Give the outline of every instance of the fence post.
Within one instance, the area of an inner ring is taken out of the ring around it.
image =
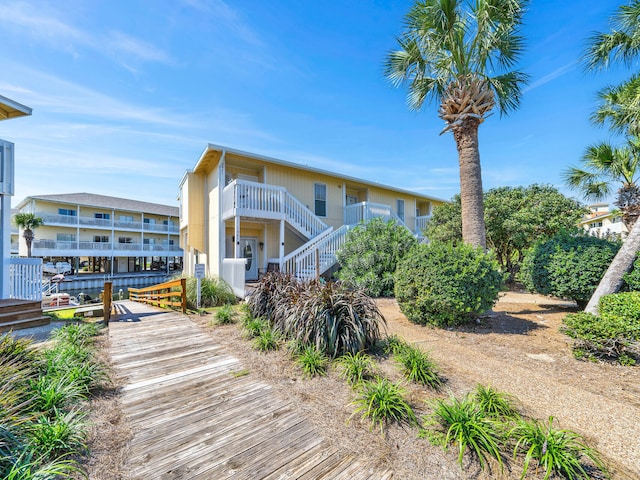
[[[104,285],[103,302],[104,319],[106,324],[108,325],[110,320],[112,301],[112,281],[105,281]]]
[[[181,293],[182,313],[186,315],[187,309],[187,295],[186,278],[181,278],[180,282],[181,284]]]

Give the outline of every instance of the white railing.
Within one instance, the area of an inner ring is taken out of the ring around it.
[[[426,216],[422,216],[416,217],[415,222],[415,233],[418,235],[422,235],[424,230],[426,227],[431,218],[431,214]]]
[[[9,271],[9,298],[27,300],[42,301],[42,258],[10,258]]]
[[[341,248],[345,241],[347,233],[351,227],[344,225],[338,229],[322,235],[318,238],[315,238],[296,251],[285,257],[283,265],[283,271],[302,279],[312,279],[322,274],[334,265],[337,261],[336,253]]]
[[[327,230],[327,225],[283,187],[269,185],[242,180],[234,180],[223,189],[223,218],[227,219],[236,216],[240,216],[269,219],[278,219],[285,220],[293,227],[308,238],[312,238]]]
[[[407,226],[392,209],[389,205],[366,202],[362,202],[357,204],[347,206],[344,211],[345,223],[347,225],[356,225],[362,222],[367,222],[375,218],[381,218],[386,221],[392,220],[410,230]]]
[[[51,279],[46,279],[48,280],[43,280],[42,285],[42,295],[44,296],[48,296],[59,293],[59,283],[57,282],[52,282]]]
[[[103,229],[109,229],[113,227],[117,228],[134,230],[141,231],[139,230],[167,233],[172,233],[177,234],[179,230],[178,226],[173,224],[152,223],[132,222],[109,219],[98,218],[83,216],[78,216],[62,215],[39,212],[35,214],[42,219],[45,225],[71,225],[87,227],[93,227]]]

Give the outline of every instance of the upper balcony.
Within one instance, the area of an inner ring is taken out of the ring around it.
[[[159,233],[179,234],[179,229],[177,224],[161,224],[155,223],[156,219],[145,219],[149,222],[127,221],[80,216],[62,215],[43,212],[37,212],[36,216],[41,217],[45,225],[55,226],[76,227],[103,229],[112,229],[136,231],[143,231]]]
[[[181,248],[175,245],[155,244],[99,242],[83,241],[78,242],[74,241],[58,241],[52,240],[40,239],[34,241],[32,245],[32,255],[37,257],[54,256],[115,256],[119,257],[126,256],[182,256],[183,252]]]

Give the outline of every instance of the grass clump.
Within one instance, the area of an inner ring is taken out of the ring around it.
[[[444,445],[455,445],[458,449],[458,462],[462,468],[464,455],[468,451],[479,463],[483,470],[489,458],[495,459],[502,469],[503,461],[500,447],[502,440],[500,425],[492,419],[487,417],[472,396],[467,395],[461,399],[453,397],[447,400],[436,400],[434,411],[431,418],[446,431]]]
[[[363,352],[354,353],[347,353],[337,359],[337,362],[340,368],[340,376],[346,380],[351,386],[356,386],[369,379],[373,376],[373,363],[370,356]]]
[[[297,363],[301,368],[305,376],[309,377],[322,376],[326,375],[329,361],[326,355],[319,349],[312,345],[305,346],[297,357]]]
[[[280,336],[275,332],[271,329],[267,327],[262,329],[254,339],[254,344],[255,348],[263,352],[278,350],[279,346]]]
[[[203,308],[211,307],[215,307],[227,304],[235,304],[237,300],[230,286],[222,279],[218,277],[205,277],[200,280],[201,290],[200,306]],[[187,308],[193,310],[197,310],[197,279],[194,277],[187,277],[186,288]]]
[[[212,323],[216,325],[225,325],[234,323],[235,318],[236,314],[234,310],[232,305],[226,304],[219,308],[216,312]]]
[[[372,431],[375,426],[379,426],[382,433],[384,433],[384,427],[391,422],[404,423],[411,425],[418,425],[417,419],[409,403],[404,399],[405,391],[398,383],[394,383],[387,379],[378,377],[376,380],[363,382],[360,387],[358,395],[354,401],[356,408],[353,415],[360,413],[362,420],[368,419],[371,423],[370,428]]]
[[[439,377],[435,363],[430,358],[428,354],[415,346],[405,345],[401,348],[396,348],[395,358],[400,365],[403,375],[410,381],[431,387],[435,389],[439,389],[442,383]]]
[[[588,446],[582,437],[569,430],[554,429],[553,424],[553,417],[549,417],[547,424],[536,420],[521,420],[511,431],[509,435],[515,440],[514,456],[524,452],[524,470],[521,478],[525,477],[532,460],[536,460],[538,467],[544,468],[544,480],[548,479],[556,473],[570,480],[587,479],[592,478],[587,467],[583,463],[583,459],[589,459],[597,469],[606,474],[606,468],[597,451]]]
[[[519,419],[520,416],[516,407],[516,399],[512,396],[506,393],[497,390],[490,386],[486,387],[479,384],[473,394],[473,398],[482,412],[489,417],[498,420]]]
[[[244,324],[244,330],[246,338],[255,338],[259,336],[264,331],[269,329],[269,323],[264,319],[259,317],[257,318],[249,318]]]

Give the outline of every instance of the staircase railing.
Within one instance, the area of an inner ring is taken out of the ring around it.
[[[341,248],[345,241],[347,233],[351,227],[347,225],[343,225],[338,229],[319,236],[285,257],[283,265],[283,271],[302,279],[309,279],[317,277],[326,271],[337,262],[336,252]]]
[[[242,216],[269,219],[281,219],[286,221],[299,232],[307,238],[313,238],[328,229],[327,225],[283,187],[276,186],[243,180],[234,180],[223,189],[223,218],[227,219],[236,216]]]
[[[46,279],[48,280],[43,280],[42,285],[42,295],[44,296],[48,296],[59,293],[59,283],[57,282],[52,282],[51,279]]]

